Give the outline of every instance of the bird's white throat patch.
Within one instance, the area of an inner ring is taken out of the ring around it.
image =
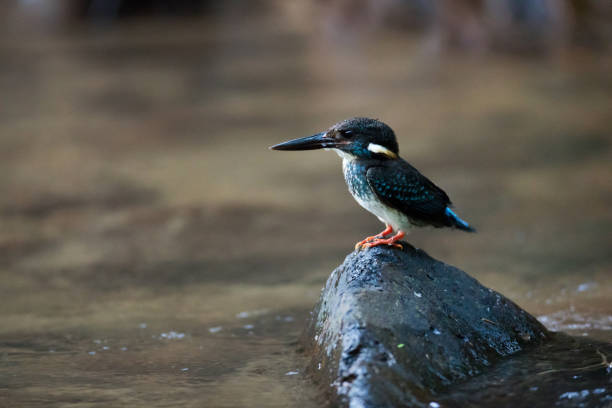
[[[344,160],[342,161],[346,160],[350,161],[356,158],[355,156],[342,150],[334,148],[330,149],[333,150],[334,151]],[[328,150],[330,150],[329,149],[325,149]]]
[[[383,146],[373,143],[369,143],[367,149],[373,153],[382,154],[388,157],[393,159],[397,158],[397,154],[396,154]]]

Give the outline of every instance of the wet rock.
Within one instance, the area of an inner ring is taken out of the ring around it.
[[[312,357],[311,372],[323,386],[332,384],[330,391],[339,404],[354,407],[436,406],[435,396],[445,393],[449,386],[478,375],[503,358],[536,344],[542,344],[551,336],[537,320],[502,295],[485,287],[461,270],[433,259],[424,252],[404,243],[404,250],[379,247],[349,254],[345,261],[329,277],[304,338]]]

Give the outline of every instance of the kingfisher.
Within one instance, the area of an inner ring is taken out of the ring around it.
[[[367,237],[355,245],[356,249],[370,248],[381,245],[387,245],[403,249],[397,241],[401,240],[411,228],[428,226],[439,227],[447,227],[469,232],[476,232],[467,222],[463,220],[451,209],[452,204],[447,194],[411,165],[399,156],[399,148],[394,131],[387,125],[379,120],[361,117],[355,117],[340,122],[323,132],[310,136],[288,141],[269,147],[274,150],[295,151],[323,149],[335,151],[342,159],[342,166],[345,180],[354,199],[364,208],[373,214],[385,225],[385,229],[377,235]]]

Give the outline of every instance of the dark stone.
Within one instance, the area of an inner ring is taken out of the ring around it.
[[[482,373],[501,359],[531,346],[545,343],[552,336],[537,320],[502,295],[485,287],[461,270],[433,259],[423,251],[404,243],[403,251],[383,246],[349,254],[344,262],[329,277],[304,338],[307,350],[312,354],[311,374],[324,386],[331,384],[332,400],[351,407],[397,407],[408,406],[427,407],[434,397],[443,395],[449,387]]]

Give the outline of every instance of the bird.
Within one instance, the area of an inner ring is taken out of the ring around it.
[[[355,249],[362,249],[385,245],[403,249],[399,242],[412,228],[430,226],[439,228],[447,227],[469,232],[476,232],[472,226],[458,216],[452,208],[452,204],[447,194],[410,164],[399,156],[399,148],[394,131],[386,124],[376,119],[361,117],[354,117],[335,124],[326,131],[309,136],[291,140],[271,146],[269,149],[283,151],[299,151],[320,149],[333,150],[341,157],[344,177],[350,193],[359,204],[385,224],[385,230],[375,235],[369,236],[355,244]]]

